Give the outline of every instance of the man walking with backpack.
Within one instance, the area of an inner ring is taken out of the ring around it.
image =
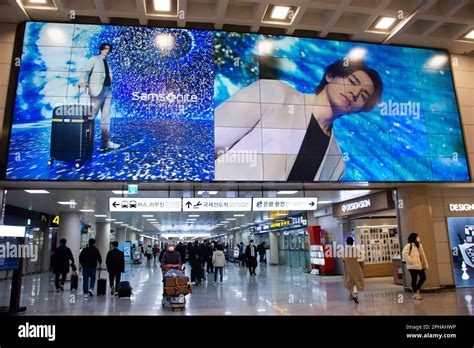
[[[93,296],[93,292],[95,284],[96,274],[97,265],[101,266],[102,260],[99,250],[95,246],[95,239],[91,238],[88,243],[90,245],[82,250],[79,257],[79,261],[82,267],[83,275],[83,287],[84,297]],[[89,282],[89,277],[90,279],[90,285]]]
[[[111,243],[111,250],[107,253],[106,260],[107,271],[109,272],[109,278],[111,295],[118,296],[118,287],[120,283],[121,279],[121,273],[125,273],[125,264],[124,253],[118,249],[118,243],[119,242],[115,241]]]

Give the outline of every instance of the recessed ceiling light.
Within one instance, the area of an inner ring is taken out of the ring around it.
[[[230,221],[234,221],[238,219],[234,218],[227,218],[226,220]]]
[[[474,40],[474,30],[471,30],[469,33],[464,36],[465,39]]]
[[[198,217],[201,215],[197,214],[191,214],[193,215],[188,215],[188,217]]]
[[[218,193],[218,191],[198,191],[198,193],[196,194],[201,195],[205,193],[208,193],[210,195],[214,195]]]
[[[30,0],[27,2],[34,4],[46,4],[47,2],[47,0]]]
[[[111,222],[116,221],[116,219],[106,219],[106,221]]]
[[[26,192],[32,194],[48,194],[51,192],[44,190],[23,190]]]
[[[244,214],[235,214],[232,216],[237,217],[243,217],[246,215]]]
[[[286,190],[288,191],[283,190],[282,191],[278,191],[277,194],[294,194],[298,193],[298,191],[292,190]]]
[[[93,215],[96,217],[107,217],[107,215]]]
[[[80,212],[94,212],[94,210],[92,209],[80,209]]]
[[[73,201],[60,201],[56,203],[59,203],[57,204],[66,205],[77,205],[77,202]]]
[[[124,194],[128,194],[128,191],[116,190],[111,191],[114,193],[112,194],[121,194],[119,195]]]
[[[151,219],[145,219],[148,221],[157,221],[157,219],[155,218]]]
[[[225,224],[230,223],[230,221],[222,221],[219,223]]]
[[[171,10],[171,0],[154,0],[153,2],[154,10],[158,12],[170,12]]]
[[[123,222],[117,221],[115,222],[113,223],[115,224],[123,224]]]
[[[375,28],[378,29],[386,30],[388,29],[393,25],[396,20],[396,18],[390,17],[383,17],[376,23]]]
[[[290,10],[290,7],[286,6],[274,6],[272,10],[271,17],[273,19],[283,20],[286,19]]]
[[[189,218],[185,221],[195,221],[198,219],[190,218],[192,219]]]
[[[142,217],[148,218],[152,218],[155,216],[153,215],[142,215]]]

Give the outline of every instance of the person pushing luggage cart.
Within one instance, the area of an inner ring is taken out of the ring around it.
[[[192,292],[189,282],[189,277],[185,276],[184,269],[182,266],[181,254],[174,249],[174,244],[169,243],[167,249],[163,255],[162,261],[163,275],[163,291],[162,308],[168,303],[173,311],[178,308],[184,310],[186,302],[185,296]]]

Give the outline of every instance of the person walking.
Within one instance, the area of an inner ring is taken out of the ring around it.
[[[355,303],[359,303],[358,293],[364,289],[364,280],[363,267],[364,257],[358,248],[354,247],[354,241],[352,237],[348,237],[346,241],[347,246],[345,250],[345,254],[343,259],[345,272],[344,275],[344,283],[349,292],[349,296],[350,300],[354,300]]]
[[[208,242],[206,248],[207,246],[207,261],[206,259],[207,267],[207,273],[214,273],[214,269],[212,260],[212,256],[214,251],[213,244],[212,244]]]
[[[253,240],[250,240],[250,244],[246,247],[244,257],[245,255],[245,259],[248,269],[249,267],[249,272],[251,276],[256,276],[255,269],[256,271],[257,263],[257,249],[255,245]]]
[[[88,242],[88,247],[84,248],[81,252],[79,257],[79,261],[82,267],[83,275],[83,287],[84,297],[87,299],[88,295],[93,296],[93,292],[95,284],[96,274],[96,270],[98,265],[100,266],[102,262],[102,258],[99,251],[95,246],[95,239],[91,238]]]
[[[167,248],[163,255],[162,260],[162,266],[164,270],[164,265],[172,264],[175,265],[182,265],[182,262],[181,257],[179,252],[175,250],[175,246],[173,243],[169,243]]]
[[[194,246],[191,247],[189,253],[189,263],[191,267],[191,282],[195,284],[195,286],[199,286],[201,282],[203,273],[202,259],[202,255],[200,245],[199,247],[198,241],[195,241]]]
[[[118,296],[118,287],[120,283],[121,279],[121,273],[125,273],[125,261],[124,254],[118,247],[118,243],[119,242],[115,241],[111,243],[111,250],[107,253],[106,260],[106,264],[109,275],[110,291],[112,295]]]
[[[56,292],[64,291],[64,284],[66,279],[67,273],[69,273],[70,267],[70,261],[74,271],[76,270],[75,263],[72,253],[69,247],[66,246],[67,241],[64,238],[60,240],[60,246],[54,251],[52,261],[52,265],[53,271],[55,275],[55,288]],[[59,279],[61,275],[61,280]]]
[[[150,263],[151,261],[152,254],[153,254],[151,245],[148,245],[145,251],[145,255],[147,259],[147,263]]]
[[[214,284],[217,284],[217,275],[219,272],[220,282],[222,285],[223,281],[223,269],[225,265],[226,259],[225,261],[225,256],[224,254],[222,245],[217,245],[217,250],[213,252],[212,257],[212,262],[214,269],[215,267],[214,278]]]
[[[260,263],[265,263],[266,265],[266,253],[265,242],[263,241],[262,243],[258,245],[257,250],[259,255],[259,259]]]
[[[428,270],[429,266],[424,250],[420,241],[420,237],[415,233],[411,233],[408,238],[408,242],[403,249],[402,253],[403,259],[407,264],[407,268],[409,271],[412,279],[411,283],[413,292],[414,292],[413,299],[418,300],[422,300],[422,296],[420,294],[420,290],[422,286],[426,280],[426,275],[425,270]],[[419,280],[417,281],[418,276]]]
[[[156,261],[156,259],[160,252],[160,250],[157,244],[154,244],[152,251],[153,255],[154,261]]]
[[[243,267],[245,267],[245,250],[243,242],[241,242],[239,246],[239,257],[240,265]]]

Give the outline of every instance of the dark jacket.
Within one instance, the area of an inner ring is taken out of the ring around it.
[[[186,249],[185,245],[181,245],[181,247],[180,245],[177,251],[180,253],[180,254],[181,259],[184,263],[186,259]]]
[[[170,251],[166,251],[163,256],[161,264],[162,263],[163,265],[170,264],[182,264],[180,253],[175,250],[171,252]]]
[[[62,245],[55,249],[52,260],[52,264],[53,272],[56,273],[68,273],[70,269],[69,267],[70,263],[69,261],[74,264],[74,259],[71,250],[67,246],[63,245]]]
[[[257,247],[257,251],[261,256],[261,254],[265,254],[266,253],[266,249],[264,245],[263,244],[259,244]]]
[[[245,257],[247,261],[247,266],[256,266],[257,264],[257,249],[254,244],[253,246],[248,245],[245,250]],[[254,248],[254,255],[252,258],[251,253],[251,248]]]
[[[79,261],[83,268],[95,268],[102,263],[102,259],[99,250],[94,246],[88,246],[82,250],[79,257]]]
[[[192,268],[201,268],[202,266],[202,256],[200,247],[196,245],[191,248],[189,254],[189,264],[190,264]]]
[[[117,248],[114,248],[116,249],[111,250],[107,253],[106,260],[106,264],[108,272],[115,273],[121,273],[125,272],[125,263],[124,254],[122,251]]]

